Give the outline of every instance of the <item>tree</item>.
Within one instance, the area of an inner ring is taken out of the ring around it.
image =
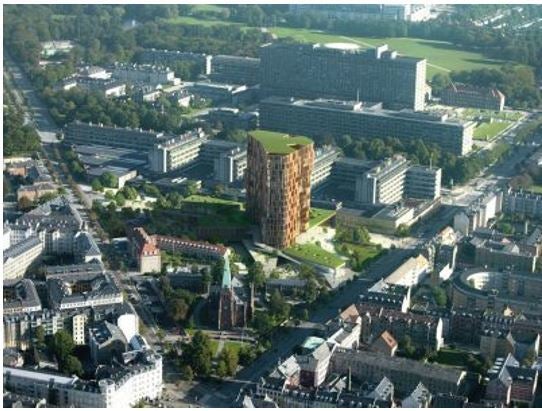
[[[247,277],[249,282],[253,284],[256,289],[261,288],[265,283],[266,277],[263,268],[263,263],[256,261],[249,267]]]
[[[68,356],[73,352],[74,346],[72,335],[68,332],[64,330],[59,330],[53,337],[51,341],[51,349],[60,363],[67,359]]]
[[[182,360],[186,365],[190,366],[196,375],[203,376],[207,376],[210,374],[212,365],[212,352],[209,337],[199,330],[195,332],[195,333],[190,343],[185,345],[183,349]]]
[[[194,373],[192,369],[189,365],[185,365],[181,367],[181,373],[186,381],[192,381],[194,377]]]
[[[117,176],[110,172],[106,172],[101,175],[100,180],[103,186],[106,187],[113,188],[117,188],[119,183],[118,178]]]
[[[25,212],[30,210],[34,205],[34,204],[28,197],[24,196],[20,198],[18,202],[18,209]]]
[[[92,191],[100,192],[101,191],[104,189],[102,185],[102,184],[98,178],[93,178],[91,183],[90,183],[92,187]]]
[[[239,363],[243,366],[247,366],[251,364],[255,359],[256,357],[256,353],[254,349],[251,345],[247,344],[244,345],[243,344],[239,350],[238,356],[239,358]]]
[[[448,74],[437,73],[433,77],[431,82],[432,92],[435,96],[439,96],[441,92],[451,84],[451,80]]]
[[[217,364],[216,370],[216,374],[221,378],[226,377],[224,376],[228,375],[227,365],[225,364],[224,360],[219,360]]]
[[[34,330],[35,336],[36,348],[41,349],[45,348],[45,331],[44,327],[41,325]]]
[[[434,298],[437,305],[441,307],[445,307],[447,304],[447,296],[445,290],[440,287],[433,287],[432,290],[433,298]]]
[[[179,298],[175,298],[169,303],[170,311],[170,315],[174,321],[179,322],[186,320],[189,312],[190,307],[189,306],[184,299]]]
[[[414,356],[416,349],[412,343],[412,339],[409,335],[405,335],[401,340],[399,345],[406,356],[410,358]]]
[[[78,358],[72,355],[68,355],[65,359],[61,361],[60,366],[62,372],[66,374],[73,375],[81,376],[83,374],[83,370],[82,365]]]
[[[237,352],[231,348],[227,346],[225,346],[222,351],[220,357],[224,363],[226,367],[226,373],[230,376],[234,376],[237,370],[239,360]]]
[[[184,193],[183,193],[185,197],[188,197],[195,194],[199,191],[198,186],[196,181],[192,180],[188,180],[186,183],[184,190]]]
[[[271,295],[269,305],[269,312],[273,315],[280,318],[285,319],[289,317],[290,310],[290,306],[285,300],[280,293],[278,289],[275,289]]]
[[[254,316],[253,322],[253,326],[257,333],[261,335],[265,335],[269,333],[272,329],[274,325],[273,321],[270,315],[264,312],[258,311]]]
[[[115,196],[115,200],[116,204],[120,207],[122,207],[126,204],[126,200],[123,194],[119,191]]]

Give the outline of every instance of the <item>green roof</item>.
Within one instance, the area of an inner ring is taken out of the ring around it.
[[[279,155],[289,154],[297,150],[297,146],[304,146],[314,143],[310,138],[301,136],[292,136],[282,133],[263,130],[250,131],[250,135],[261,143],[266,151],[270,154],[281,154]]]

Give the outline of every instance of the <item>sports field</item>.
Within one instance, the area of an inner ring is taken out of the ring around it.
[[[431,79],[435,73],[448,73],[452,71],[468,70],[485,68],[498,67],[505,63],[503,61],[488,59],[480,53],[462,50],[447,42],[410,38],[385,38],[351,37],[327,33],[322,31],[298,28],[274,27],[265,29],[281,38],[290,37],[299,41],[312,43],[323,42],[350,42],[358,44],[361,48],[368,48],[387,43],[392,49],[397,50],[399,54],[428,59],[427,78]],[[220,20],[207,20],[182,16],[167,21],[173,24],[198,24],[206,26],[230,24],[240,25],[242,24]]]

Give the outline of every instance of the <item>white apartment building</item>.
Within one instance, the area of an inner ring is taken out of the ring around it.
[[[247,150],[237,147],[230,151],[221,153],[214,161],[214,179],[223,183],[229,184],[242,179],[244,176],[245,171],[247,167]]]
[[[3,367],[4,390],[17,394],[26,395],[33,398],[46,398],[49,406],[59,407],[96,408],[128,408],[132,407],[141,400],[147,399],[154,400],[160,398],[162,389],[162,357],[152,352],[142,352],[141,357],[138,361],[113,371],[110,378],[105,378],[98,381],[89,381],[81,380],[76,377],[67,377],[35,371],[8,367]]]
[[[28,269],[30,267],[42,257],[43,249],[42,241],[38,237],[34,235],[12,246],[3,252],[3,280],[15,279],[23,276]]]
[[[175,74],[174,71],[168,68],[158,66],[148,65],[126,64],[116,63],[112,70],[112,77],[113,77],[120,81],[132,83],[144,83],[153,86],[176,82]]]

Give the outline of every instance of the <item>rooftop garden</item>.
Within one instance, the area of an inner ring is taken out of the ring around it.
[[[263,130],[257,130],[250,132],[250,135],[261,143],[266,151],[270,154],[287,155],[297,150],[299,146],[305,146],[313,143],[311,139],[301,136],[291,136],[287,134]]]
[[[335,269],[345,264],[345,261],[335,254],[329,252],[314,244],[306,243],[308,244],[297,244],[284,250],[284,253],[294,258],[298,258],[307,262],[317,264],[325,267],[329,267]]]

